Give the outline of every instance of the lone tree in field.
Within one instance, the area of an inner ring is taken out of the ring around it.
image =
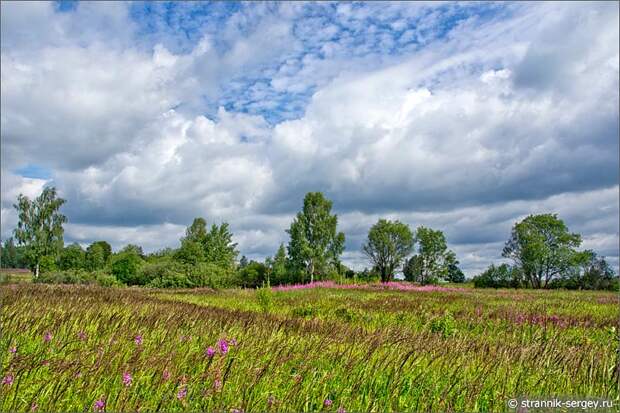
[[[64,244],[63,237],[64,231],[62,226],[67,220],[65,216],[58,211],[65,202],[64,198],[58,198],[55,187],[47,187],[42,191],[41,195],[32,201],[21,193],[18,197],[18,202],[14,206],[18,213],[19,220],[14,235],[19,245],[25,246],[25,257],[31,269],[35,274],[35,278],[39,276],[39,268],[42,260],[46,257],[56,259]]]
[[[386,282],[392,279],[394,271],[398,269],[405,257],[411,253],[414,245],[414,238],[409,226],[398,221],[389,221],[381,218],[369,231],[366,244],[363,245],[362,250],[380,274],[382,282]]]
[[[337,262],[344,249],[345,237],[343,232],[337,232],[337,215],[331,215],[332,202],[327,199],[319,192],[310,192],[305,197],[302,211],[298,213],[287,232],[291,238],[288,247],[288,253],[293,264],[310,276],[313,283],[315,274],[323,273],[329,264]]]
[[[447,278],[450,264],[456,261],[454,253],[447,248],[447,243],[443,232],[439,230],[435,230],[421,226],[416,230],[415,241],[418,245],[418,253],[410,258],[405,265],[403,272],[407,280],[412,281],[416,281],[422,284],[426,284],[435,282],[437,278]]]
[[[521,268],[526,279],[533,288],[545,288],[554,277],[561,275],[570,270],[578,253],[575,249],[581,244],[581,236],[576,233],[570,233],[565,223],[554,214],[543,214],[541,215],[531,215],[513,226],[511,235],[503,250],[502,256],[513,260],[517,266]]]

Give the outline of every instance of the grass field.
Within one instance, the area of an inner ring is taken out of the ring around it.
[[[466,288],[381,288],[377,287],[345,288],[327,284],[325,288],[290,288],[279,291],[255,290],[153,290],[12,284],[0,286],[2,299],[0,351],[3,382],[0,388],[0,411],[229,411],[351,411],[509,411],[506,400],[522,396],[598,397],[618,401],[618,297],[615,293],[554,291],[478,290]]]

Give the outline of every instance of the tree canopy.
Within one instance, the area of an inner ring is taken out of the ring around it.
[[[383,219],[379,219],[377,223],[371,227],[368,234],[367,241],[362,247],[362,251],[374,266],[380,273],[382,282],[390,281],[394,275],[394,271],[398,269],[401,265],[406,256],[410,254],[414,245],[414,238],[409,226],[399,221],[391,221]]]

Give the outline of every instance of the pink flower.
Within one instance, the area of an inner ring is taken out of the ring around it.
[[[185,385],[178,390],[177,396],[178,400],[181,400],[185,398],[187,394],[187,388]]]
[[[17,350],[16,346],[14,346],[10,348],[9,351],[10,353],[15,354],[16,354]]]
[[[49,361],[48,360],[44,360],[40,363],[44,366],[48,366],[49,365]]]
[[[106,406],[105,400],[103,397],[94,402],[94,409],[97,413],[98,412],[104,411]]]
[[[86,340],[87,336],[83,331],[79,331],[77,335],[78,339],[82,341]]]
[[[31,405],[30,411],[33,412],[35,412],[38,408],[38,404],[35,402],[34,401]]]
[[[124,373],[123,374],[123,384],[128,387],[131,385],[132,381],[132,377],[130,373],[126,372]]]
[[[143,340],[142,335],[138,335],[136,336],[135,336],[134,340],[136,345],[140,346],[141,345],[142,345]]]
[[[11,386],[12,385],[14,381],[14,376],[11,374],[9,374],[5,376],[2,381],[2,384],[5,385]]]
[[[236,346],[238,344],[236,339],[234,338],[232,338],[232,339],[228,341],[228,344],[232,346]]]
[[[220,351],[222,354],[226,354],[228,351],[228,344],[226,340],[222,339],[221,338],[218,342],[218,344]]]
[[[330,407],[332,404],[333,403],[331,399],[327,398],[326,398],[323,403],[325,407]]]
[[[343,408],[345,407],[340,406],[337,411],[337,413],[347,413],[345,409]]]
[[[206,351],[206,355],[211,358],[212,357],[214,356],[216,351],[215,350],[213,347],[208,347]]]
[[[46,332],[43,339],[45,340],[43,341],[47,343],[51,341],[53,337],[51,333],[49,332],[50,331]]]
[[[170,373],[167,369],[163,371],[162,377],[164,381],[168,380],[170,377]]]
[[[217,378],[214,382],[214,387],[216,391],[219,391],[222,387],[222,381],[218,379]]]

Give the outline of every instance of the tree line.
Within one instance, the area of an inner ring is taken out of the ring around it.
[[[401,271],[406,280],[423,284],[442,282],[460,283],[466,281],[456,255],[449,247],[442,231],[421,226],[413,230],[406,224],[397,220],[380,219],[370,229],[361,250],[371,266],[361,271],[353,271],[339,260],[345,248],[345,233],[338,231],[338,216],[332,212],[333,203],[320,192],[311,192],[305,195],[302,208],[286,231],[289,236],[288,246],[281,244],[275,254],[262,261],[250,261],[239,253],[228,223],[208,225],[203,217],[195,218],[180,240],[180,246],[145,254],[140,246],[130,244],[115,253],[107,241],[95,241],[85,249],[76,243],[64,247],[63,225],[68,219],[59,211],[65,201],[57,195],[55,188],[47,186],[40,196],[32,200],[20,194],[14,207],[18,212],[18,223],[12,238],[3,242],[0,263],[4,267],[27,267],[32,270],[35,282],[82,283],[98,283],[102,285],[141,285],[153,287],[210,287],[215,288],[244,287],[311,282],[324,279],[389,282]],[[472,280],[477,287],[512,288],[558,288],[617,289],[618,278],[603,257],[599,257],[592,251],[578,251],[582,239],[579,234],[570,233],[563,221],[553,214],[530,215],[515,225],[502,253],[503,257],[511,260],[513,264],[493,265]]]

